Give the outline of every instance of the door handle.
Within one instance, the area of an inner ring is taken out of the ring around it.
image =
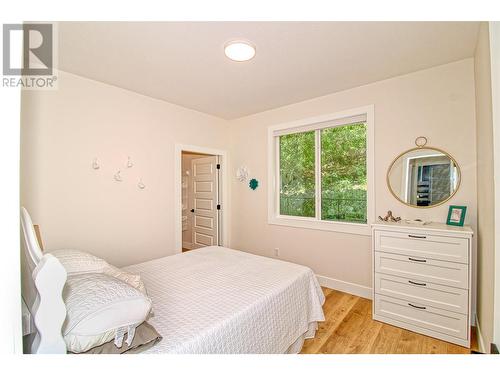
[[[422,259],[417,259],[409,257],[408,259],[411,261],[420,262],[424,263],[428,260]]]
[[[414,304],[408,303],[408,305],[414,308],[425,310],[427,308],[423,306],[412,305]]]
[[[195,211],[194,207],[193,209],[190,210],[190,212],[194,213]]]

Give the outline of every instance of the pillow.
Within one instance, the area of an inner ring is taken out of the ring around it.
[[[125,335],[127,335],[126,344],[130,345],[134,338],[135,328],[145,321],[151,309],[151,300],[137,289],[114,277],[103,273],[83,273],[85,274],[69,275],[63,293],[63,297],[67,310],[67,316],[62,331],[68,351],[75,353],[84,352],[114,339],[114,344],[118,347],[122,347]]]
[[[115,277],[137,289],[146,295],[147,295],[146,289],[139,275],[129,273],[118,268],[114,266],[108,264],[102,272],[108,275]]]
[[[65,249],[52,251],[50,253],[58,259],[66,270],[68,276],[73,274],[92,273],[102,273],[108,264],[106,261],[83,251],[71,249]]]
[[[117,278],[127,283],[145,294],[147,294],[145,287],[139,275],[129,273],[107,263],[106,261],[91,254],[83,251],[71,249],[63,249],[59,250],[51,251],[50,254],[54,255],[61,263],[66,270],[68,276],[89,273],[103,273]]]
[[[144,351],[150,348],[163,339],[162,336],[157,332],[155,328],[145,321],[137,327],[131,345],[123,344],[121,348],[119,348],[111,341],[79,354],[136,354]]]

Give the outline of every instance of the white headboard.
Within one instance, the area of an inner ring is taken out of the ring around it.
[[[66,308],[62,296],[62,292],[67,276],[65,269],[55,257],[49,254],[43,254],[38,243],[31,219],[26,209],[21,207],[21,238],[22,256],[21,260],[22,270],[22,296],[33,318],[36,330],[36,334],[30,348],[30,353],[66,353],[66,345],[63,339],[61,331],[66,315]]]
[[[42,251],[39,246],[31,219],[26,209],[22,206],[21,211],[21,231],[22,263],[21,261],[22,269],[22,294],[26,304],[29,307],[33,306],[37,294],[32,275],[34,270],[39,263],[43,256]]]

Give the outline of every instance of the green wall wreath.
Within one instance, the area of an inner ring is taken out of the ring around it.
[[[259,185],[259,183],[257,179],[254,178],[249,181],[249,185],[250,189],[255,190],[256,190]]]

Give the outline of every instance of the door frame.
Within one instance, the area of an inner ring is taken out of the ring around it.
[[[175,144],[174,179],[174,250],[177,254],[182,252],[182,191],[181,187],[182,179],[182,152],[191,152],[204,154],[218,156],[221,167],[219,178],[219,188],[221,200],[220,204],[222,207],[220,215],[220,221],[218,224],[220,228],[220,246],[229,246],[228,212],[227,207],[229,195],[228,192],[229,181],[228,176],[228,154],[226,150],[215,149],[201,146],[180,144]]]

